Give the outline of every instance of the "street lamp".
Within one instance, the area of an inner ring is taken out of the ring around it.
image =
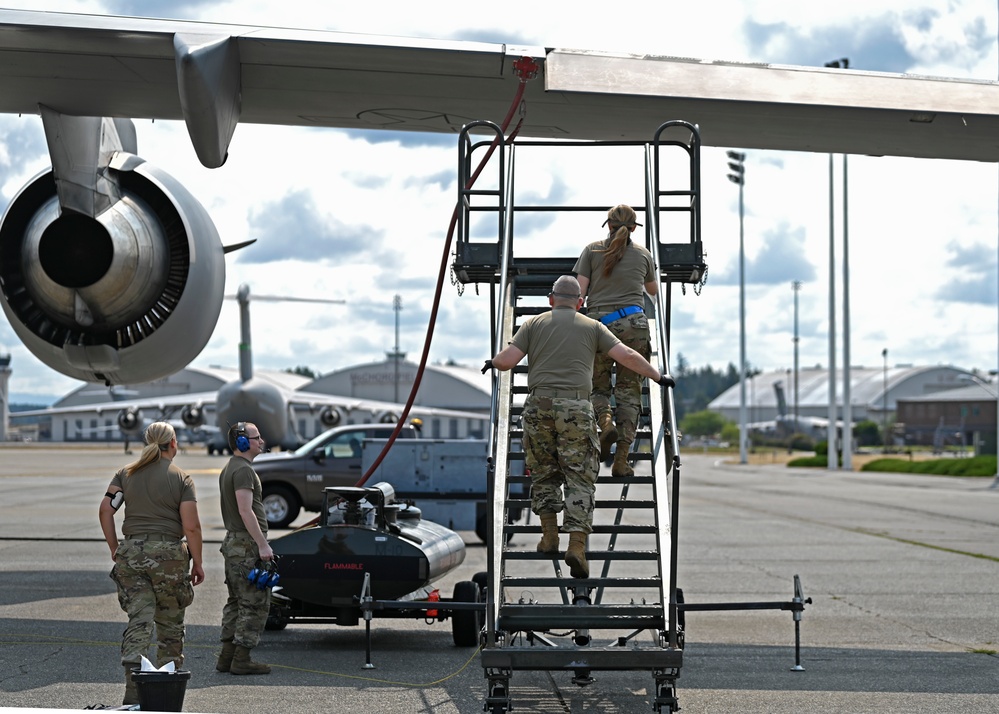
[[[794,334],[793,339],[794,351],[793,358],[794,380],[793,390],[794,408],[794,431],[797,432],[799,428],[799,393],[798,388],[799,382],[798,378],[799,372],[799,341],[798,318],[798,294],[802,285],[801,281],[792,281],[792,287],[794,298]]]
[[[830,220],[829,312],[830,330],[829,345],[830,363],[829,386],[828,469],[837,469],[839,448],[836,444],[837,427],[835,336],[835,265],[833,202],[833,154],[829,154],[829,200]],[[852,410],[850,389],[849,296],[846,189],[847,185],[847,158],[845,153],[843,159],[844,269],[843,275],[844,287],[844,322],[843,326],[844,338],[844,364],[843,373],[844,395],[843,426],[843,467],[848,470],[852,470]],[[846,69],[850,66],[847,57],[825,63],[825,67]]]
[[[740,446],[740,464],[748,463],[747,454],[746,392],[746,353],[745,304],[744,205],[744,181],[745,177],[744,164],[746,153],[727,150],[729,172],[726,178],[739,185],[739,219],[740,223],[739,244],[739,311],[740,333],[740,401],[739,414]]]
[[[796,422],[791,428],[788,437],[788,454],[791,454],[793,450],[794,436],[797,430]],[[786,384],[789,390],[790,388],[792,368],[786,368]]]
[[[888,363],[887,357],[888,353],[887,348],[883,348],[882,354],[884,363],[883,374],[883,453],[888,453],[888,433],[887,429],[888,407],[888,383],[887,379]]]

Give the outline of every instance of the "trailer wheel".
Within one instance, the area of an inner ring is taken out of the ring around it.
[[[289,623],[288,618],[271,612],[268,615],[266,620],[264,629],[268,631],[279,631],[285,629]]]
[[[455,610],[451,612],[452,632],[454,644],[460,647],[469,647],[478,645],[479,634],[482,627],[483,613],[479,610]],[[453,602],[481,602],[480,589],[477,583],[470,581],[460,581],[455,584],[453,598]]]
[[[300,509],[299,499],[295,493],[286,487],[278,485],[264,485],[262,491],[262,506],[270,528],[285,528],[298,516]]]

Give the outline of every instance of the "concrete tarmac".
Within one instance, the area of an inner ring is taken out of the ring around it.
[[[687,603],[791,600],[793,577],[799,575],[809,604],[800,625],[802,671],[793,671],[795,629],[789,613],[776,611],[688,612],[685,650],[677,691],[683,714],[773,714],[811,712],[999,712],[999,490],[990,489],[991,479],[832,472],[725,463],[710,455],[684,452],[680,498],[678,572]],[[117,449],[31,446],[0,448],[0,708],[71,709],[119,704],[123,688],[118,646],[125,621],[108,574],[112,563],[97,521],[97,507],[113,471],[129,460]],[[195,476],[205,537],[206,579],[187,614],[186,668],[191,671],[183,710],[190,712],[354,711],[460,713],[482,712],[486,685],[477,650],[453,645],[449,623],[375,619],[372,629],[372,669],[365,669],[365,628],[291,624],[283,631],[266,632],[254,656],[275,668],[269,676],[239,677],[214,671],[220,611],[225,595],[219,546],[222,535],[216,477],[225,460],[193,451],[177,456],[177,464]],[[515,672],[510,682],[515,712],[652,712],[653,682],[650,672],[594,673],[596,683],[580,688],[564,673]],[[436,586],[449,596],[454,583],[485,569],[486,548],[470,533],[461,533],[469,545],[464,564]]]

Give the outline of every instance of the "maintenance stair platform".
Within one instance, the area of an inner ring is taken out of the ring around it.
[[[597,479],[593,529],[585,549],[591,576],[580,579],[569,577],[563,550],[554,555],[535,551],[541,531],[539,523],[515,523],[513,513],[530,512],[530,477],[524,471],[523,432],[520,419],[528,392],[526,364],[495,375],[492,413],[490,484],[493,494],[490,527],[487,598],[481,660],[488,683],[485,711],[502,713],[512,709],[511,678],[517,670],[565,671],[580,685],[592,684],[594,671],[649,671],[653,678],[655,711],[677,711],[675,684],[683,663],[682,594],[676,587],[676,546],[671,527],[677,516],[670,489],[677,490],[680,464],[673,390],[648,382],[643,389],[644,406],[629,459],[637,472],[632,477],[612,477],[606,464]],[[514,191],[515,155],[534,146],[552,146],[552,142],[493,142],[499,177],[486,189],[473,189],[473,155],[490,142],[473,142],[471,130],[500,130],[487,122],[476,122],[463,129],[459,144],[459,236],[452,273],[460,284],[487,284],[491,290],[494,353],[509,343],[522,321],[550,309],[548,296],[556,279],[571,272],[577,256],[537,257],[519,256],[514,249]],[[648,145],[641,145],[645,174],[645,205],[635,206],[645,227],[646,244],[659,268],[662,290],[646,308],[653,340],[652,362],[669,375],[669,305],[673,283],[702,285],[706,271],[699,232],[699,139],[696,127],[684,122],[666,122]],[[679,147],[685,157],[684,184],[679,190],[661,190],[661,148]],[[499,239],[478,243],[469,239],[473,211],[495,212]],[[657,230],[662,214],[681,212],[687,240],[672,244],[660,243]],[[546,210],[607,211],[607,206],[557,206]],[[568,534],[561,534],[560,550],[567,546]]]

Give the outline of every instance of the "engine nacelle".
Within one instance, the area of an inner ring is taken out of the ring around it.
[[[135,407],[129,407],[119,412],[117,418],[117,423],[119,428],[122,433],[132,435],[137,434],[141,430],[142,422],[141,413],[139,409]]]
[[[5,313],[17,335],[37,358],[58,372],[80,380],[110,384],[135,384],[159,379],[187,366],[210,340],[222,306],[225,275],[224,253],[216,228],[204,208],[180,183],[159,169],[130,154],[123,154],[108,171],[116,175],[122,198],[94,218],[60,208],[52,169],[37,175],[13,198],[0,224],[0,298]]]
[[[204,410],[202,406],[198,405],[188,405],[183,408],[181,412],[181,420],[186,427],[195,428],[205,424]]]
[[[398,416],[394,411],[386,410],[376,414],[374,421],[378,423],[391,424],[398,422]]]
[[[342,412],[339,408],[332,406],[327,406],[321,410],[319,417],[321,424],[325,427],[330,428],[339,425],[343,420],[343,416]]]

